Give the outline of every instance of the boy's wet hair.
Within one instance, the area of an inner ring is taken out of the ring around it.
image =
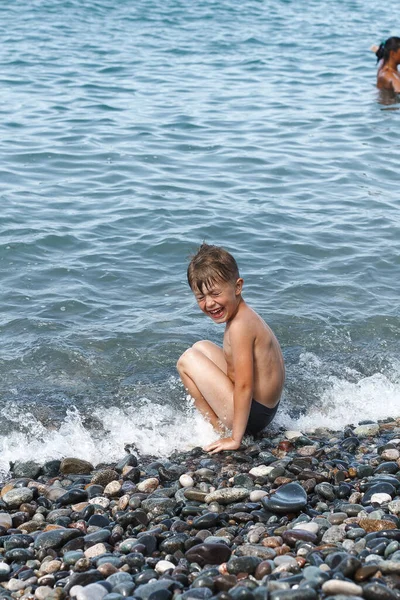
[[[375,53],[377,57],[377,61],[378,63],[382,58],[384,63],[386,63],[390,56],[390,54],[393,50],[395,52],[400,49],[400,37],[389,37],[385,42],[381,43],[376,52]]]
[[[239,276],[239,270],[236,262],[232,255],[224,249],[220,247],[203,243],[191,260],[187,270],[187,277],[190,288],[202,292],[204,288],[209,288],[218,281],[227,282],[235,284]]]

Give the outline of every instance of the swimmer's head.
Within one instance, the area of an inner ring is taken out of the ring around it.
[[[390,57],[391,52],[397,52],[400,48],[400,37],[389,37],[386,41],[381,43],[379,47],[375,46],[371,48],[375,53],[377,57],[377,62],[383,59],[383,63],[387,62]]]

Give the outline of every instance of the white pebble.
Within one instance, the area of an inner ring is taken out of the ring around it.
[[[109,496],[113,496],[118,495],[122,487],[119,481],[113,481],[108,484],[107,485],[104,490],[104,494],[105,494]]]
[[[330,595],[337,595],[341,594],[348,595],[361,596],[363,592],[362,587],[358,585],[348,581],[336,580],[332,579],[325,582],[322,586],[322,590],[325,594]]]
[[[400,456],[400,452],[396,449],[387,449],[382,452],[381,457],[385,460],[389,461],[393,461],[397,460]]]
[[[84,554],[86,558],[93,558],[101,555],[106,553],[107,549],[104,543],[97,543],[84,551]]]
[[[317,534],[319,530],[319,527],[317,523],[313,522],[309,522],[307,523],[298,523],[293,526],[293,529],[299,529],[301,530],[310,532],[314,534]]]
[[[108,593],[105,587],[98,583],[93,583],[83,587],[77,591],[76,596],[76,600],[101,600]],[[80,585],[76,587],[81,587]]]
[[[61,565],[61,561],[57,560],[46,560],[48,561],[43,561],[40,568],[40,572],[46,574],[53,573],[60,570]]]
[[[15,578],[11,578],[8,583],[7,585],[7,589],[12,592],[21,590],[28,586],[29,585],[28,580],[22,580]]]
[[[188,474],[184,474],[180,476],[179,481],[180,485],[185,488],[192,487],[194,486],[194,482],[193,478],[189,475]]]
[[[2,512],[0,512],[0,526],[5,527],[3,528],[8,529],[12,527],[12,521],[11,517],[8,513]]]
[[[260,465],[256,467],[253,467],[249,472],[249,474],[254,476],[257,477],[264,477],[268,475],[273,469],[274,467],[264,465]]]
[[[108,507],[110,503],[110,499],[107,498],[102,496],[98,496],[89,500],[89,504],[96,504],[103,507],[104,508],[108,508]]]
[[[376,493],[371,496],[371,503],[383,504],[384,503],[390,502],[392,499],[390,495],[382,492],[383,493]]]
[[[261,489],[251,490],[249,498],[250,502],[259,502],[264,496],[268,495],[268,492],[264,490]]]
[[[167,570],[174,569],[175,565],[171,562],[166,560],[161,560],[159,561],[158,561],[155,567],[155,571],[161,574],[165,573]]]
[[[49,594],[53,591],[51,587],[47,586],[40,586],[36,588],[35,593],[35,598],[38,600],[45,600]]]
[[[303,434],[302,432],[293,430],[294,431],[289,430],[284,433],[285,437],[289,440],[294,440],[303,436]]]
[[[158,479],[153,477],[154,478],[149,478],[144,480],[138,484],[138,491],[146,493],[150,493],[156,490],[159,484],[159,480]]]

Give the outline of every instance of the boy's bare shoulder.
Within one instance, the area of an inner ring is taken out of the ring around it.
[[[230,331],[237,333],[244,333],[248,336],[256,337],[260,335],[264,336],[268,336],[272,333],[270,329],[263,319],[251,308],[247,304],[243,303],[235,316],[230,323]]]

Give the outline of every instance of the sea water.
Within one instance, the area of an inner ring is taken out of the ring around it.
[[[188,258],[203,240],[226,247],[236,258],[245,281],[244,298],[273,328],[282,346],[287,368],[286,386],[276,425],[307,431],[319,426],[339,429],[354,422],[400,416],[400,342],[399,293],[400,267],[399,156],[400,115],[396,99],[382,100],[375,87],[376,60],[369,46],[399,32],[391,29],[398,3],[390,0],[378,8],[375,0],[118,0],[19,0],[1,5],[0,200],[0,320],[1,466],[6,471],[9,461],[80,456],[97,464],[119,458],[130,443],[142,454],[164,455],[213,440],[212,428],[194,411],[174,368],[180,353],[203,337],[221,344],[223,330],[200,313],[185,280]]]

